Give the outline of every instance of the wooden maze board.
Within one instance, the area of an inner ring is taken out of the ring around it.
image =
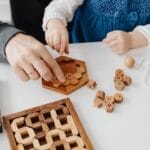
[[[14,150],[93,150],[93,147],[84,129],[74,108],[69,98],[68,98],[48,104],[33,108],[20,112],[6,116],[3,117],[4,125],[11,145],[11,149]]]
[[[66,81],[63,83],[59,82],[56,78],[55,76],[52,81],[46,81],[43,79],[42,78],[42,83],[43,87],[48,89],[53,90],[57,92],[65,94],[69,94],[74,91],[81,87],[87,83],[89,79],[88,80],[88,75],[85,62],[83,61],[72,58],[65,56],[61,56],[57,58],[56,59],[56,60],[60,66],[66,78]]]

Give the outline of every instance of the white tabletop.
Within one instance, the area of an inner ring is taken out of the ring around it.
[[[75,44],[71,45],[71,51],[70,56],[76,58],[86,61],[87,65],[88,71],[90,78],[96,80],[99,86],[94,90],[90,90],[85,86],[82,88],[69,95],[80,117],[81,121],[91,140],[93,144],[95,150],[150,150],[150,142],[149,144],[150,136],[150,96],[149,87],[145,85],[143,80],[145,72],[144,66],[142,66],[138,69],[133,69],[129,70],[124,66],[123,61],[124,56],[119,56],[112,52],[112,50],[105,46],[99,43],[94,43],[90,44],[89,43],[85,44]],[[9,66],[1,63],[0,66],[0,104],[2,115],[5,115],[17,112],[22,110],[40,105],[64,98],[66,96],[55,92],[44,89],[41,85],[41,81],[32,81],[25,83],[21,82],[13,73]],[[133,82],[132,86],[128,87],[123,91],[125,98],[124,103],[116,105],[114,113],[106,113],[103,108],[99,109],[94,108],[92,104],[95,94],[98,89],[104,90],[108,95],[112,95],[116,92],[113,85],[113,78],[114,72],[116,68],[123,68],[127,74],[133,78]],[[9,150],[10,148],[6,132],[4,132],[0,137],[0,145],[3,150]],[[148,49],[142,49],[137,51],[137,53],[141,52],[138,61],[145,55],[149,54]],[[56,54],[54,52],[54,57]]]

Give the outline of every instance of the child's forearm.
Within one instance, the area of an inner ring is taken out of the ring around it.
[[[129,32],[131,44],[130,47],[132,49],[138,48],[146,46],[150,45],[149,44],[148,40],[144,34],[139,31],[135,30],[131,32]]]
[[[68,21],[69,23],[72,19],[76,9],[77,9],[78,6],[82,4],[84,0],[54,0],[46,7],[43,19],[43,30],[47,29],[46,28],[46,26],[49,21],[50,20],[55,19],[61,19],[66,26]]]

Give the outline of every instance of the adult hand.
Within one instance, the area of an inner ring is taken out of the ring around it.
[[[43,44],[38,41],[34,38],[30,36],[20,33],[19,33],[11,39],[6,46],[6,50],[5,48],[7,59],[11,66],[14,71],[22,81],[26,81],[30,79],[35,80],[39,79],[41,77],[46,80],[48,81],[52,79],[53,73],[55,74],[59,81],[64,82],[65,80],[64,74],[55,60],[48,51]]]

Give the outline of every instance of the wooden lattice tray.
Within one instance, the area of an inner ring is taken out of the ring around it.
[[[69,98],[68,98],[48,104],[33,108],[24,111],[9,115],[3,117],[4,124],[9,140],[11,147],[12,150],[93,150],[93,147],[85,131],[75,110]]]

